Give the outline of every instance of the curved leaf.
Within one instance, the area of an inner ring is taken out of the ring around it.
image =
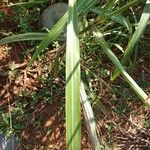
[[[4,38],[0,40],[0,45],[6,44],[14,42],[24,41],[37,40],[43,40],[47,34],[48,33],[36,33],[33,32],[29,33],[25,33],[17,35],[13,35],[9,37]]]

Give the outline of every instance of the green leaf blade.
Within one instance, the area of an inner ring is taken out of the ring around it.
[[[81,146],[81,117],[80,98],[80,55],[79,42],[78,23],[78,19],[76,5],[76,0],[72,0],[74,1],[69,1],[68,19],[67,34],[67,41],[66,60],[66,139],[67,149],[70,150],[80,150]]]

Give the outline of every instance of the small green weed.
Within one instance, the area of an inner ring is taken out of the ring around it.
[[[37,8],[35,7],[34,7],[31,9],[27,9],[23,7],[16,7],[15,11],[14,20],[18,25],[18,30],[19,30],[18,32],[20,33],[31,32],[35,30],[38,26],[36,25],[38,25],[37,21],[38,21],[39,12]]]
[[[0,23],[4,22],[5,20],[5,14],[2,12],[0,12]]]

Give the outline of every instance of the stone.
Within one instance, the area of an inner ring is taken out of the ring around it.
[[[7,138],[2,134],[0,134],[0,150],[18,150],[19,148],[19,139],[14,135],[12,135],[8,138]]]
[[[39,21],[39,27],[41,28],[45,27],[49,29],[50,30],[59,20],[67,11],[68,9],[68,4],[64,3],[60,3],[59,1],[59,3],[55,3],[46,8],[41,14]]]

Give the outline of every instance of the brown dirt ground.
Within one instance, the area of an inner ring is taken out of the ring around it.
[[[32,121],[29,120],[27,122],[23,122],[24,127],[18,134],[21,140],[21,150],[27,150],[31,149],[35,150],[44,149],[55,149],[53,150],[62,149],[66,149],[65,138],[65,122],[63,118],[64,110],[60,110],[60,108],[64,102],[64,98],[57,96],[54,100],[50,105],[46,103],[40,103],[32,110],[28,108],[32,116],[31,118]],[[36,79],[40,75],[37,69],[34,73],[30,73],[25,76],[25,70],[27,63],[29,59],[28,57],[24,58],[20,55],[26,48],[26,44],[22,43],[13,43],[9,45],[1,45],[0,48],[0,102],[0,106],[8,108],[8,106],[14,107],[16,98],[20,93],[21,91],[25,89],[29,91],[36,91],[40,85]],[[82,130],[83,130],[81,147],[84,149],[90,149],[90,145],[89,140],[87,134],[85,125],[83,125]],[[5,6],[1,6],[0,11],[4,12],[8,17],[12,15],[11,9]],[[11,66],[14,61],[16,67],[20,74],[16,77],[12,76]],[[42,122],[40,128],[32,124],[31,122],[37,118],[42,118]],[[9,20],[1,25],[0,30],[3,30],[7,25],[7,28],[11,28]],[[54,56],[56,54],[50,54],[50,61]],[[43,131],[50,129],[50,134],[46,133]],[[1,38],[5,37],[5,35],[1,35]],[[31,101],[29,97],[27,101]]]
[[[37,150],[41,149],[41,147],[48,149],[66,149],[65,146],[65,129],[64,118],[63,113],[64,115],[64,110],[59,110],[63,102],[64,104],[64,98],[62,97],[57,96],[51,104],[44,103],[40,102],[41,103],[37,104],[33,111],[29,109],[31,108],[27,108],[31,113],[32,117],[31,118],[32,121],[28,120],[27,122],[22,122],[24,123],[24,127],[22,131],[20,131],[19,135],[21,139],[21,143],[22,148],[20,149],[32,149]],[[17,96],[21,91],[25,89],[30,91],[36,91],[38,88],[38,81],[36,81],[36,73],[38,74],[37,72],[33,74],[27,75],[26,81],[24,81],[25,79],[24,72],[26,65],[27,60],[25,58],[23,61],[21,57],[20,59],[20,52],[22,48],[18,46],[18,44],[17,43],[10,47],[8,46],[0,46],[0,81],[1,79],[0,86],[0,106],[5,106],[3,107],[10,105],[13,107],[15,104],[15,100]],[[82,131],[83,129],[82,145],[82,149],[90,149],[90,146],[87,134],[85,125],[84,125]],[[11,77],[10,64],[14,61],[16,65],[17,63],[17,68],[19,71],[19,76],[15,79],[12,75]],[[42,118],[42,122],[40,128],[30,123],[40,117]],[[48,134],[44,133],[46,132],[43,131],[49,129],[52,131]],[[28,101],[31,101],[33,99],[28,98]],[[8,48],[11,53],[7,53]]]

